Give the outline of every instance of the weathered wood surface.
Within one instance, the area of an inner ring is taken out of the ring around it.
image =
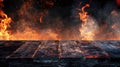
[[[120,58],[120,41],[75,41],[73,40],[69,41],[71,40],[67,41],[68,40],[64,41],[66,40],[62,41],[51,41],[53,40],[49,41],[49,40],[47,41],[27,41],[22,44],[18,49],[8,56],[6,57],[9,58],[44,58],[48,57],[49,59],[49,57],[64,58],[83,58],[81,57],[90,58]],[[2,41],[1,43],[3,43]]]
[[[57,42],[53,41],[43,41],[41,45],[39,45],[38,49],[35,51],[37,52],[35,52],[33,57],[41,58],[48,57],[58,57],[59,53],[58,52],[58,46],[59,44]]]
[[[38,47],[40,44],[40,42],[26,42],[21,46],[9,56],[7,58],[11,57],[16,58],[32,58],[33,55],[35,51]]]
[[[93,45],[107,52],[109,55],[110,56],[113,58],[120,58],[120,41],[96,41],[92,43],[94,44]]]
[[[23,42],[19,41],[13,41],[15,42],[11,41],[0,41],[0,58],[4,58],[12,53],[14,52],[12,51],[14,51],[21,46],[24,42],[22,41]]]

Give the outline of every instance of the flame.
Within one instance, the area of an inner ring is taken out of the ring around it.
[[[10,26],[12,19],[6,15],[2,9],[0,9],[0,40],[60,40],[64,39],[71,40],[75,40],[79,38],[79,40],[119,40],[120,38],[119,34],[120,32],[119,19],[115,19],[118,18],[119,18],[120,14],[118,11],[114,10],[112,11],[110,16],[113,20],[111,21],[115,22],[109,27],[110,25],[106,23],[101,26],[98,26],[97,21],[90,15],[88,13],[85,9],[90,7],[90,4],[86,4],[80,9],[78,10],[81,12],[77,13],[79,15],[79,19],[80,19],[82,23],[79,29],[80,30],[76,29],[80,32],[76,32],[71,35],[76,35],[74,36],[70,36],[71,31],[68,29],[66,29],[65,34],[67,33],[69,35],[62,35],[65,33],[63,33],[61,28],[65,25],[62,25],[65,23],[61,22],[57,22],[61,20],[53,21],[58,23],[54,25],[57,25],[58,27],[53,29],[53,26],[51,29],[51,27],[43,29],[37,29],[37,30],[30,27],[32,24],[31,22],[38,22],[38,21],[44,25],[48,23],[43,23],[45,18],[49,11],[46,9],[40,12],[35,10],[33,6],[32,7],[32,2],[35,0],[27,0],[29,1],[25,1],[25,2],[21,7],[21,8],[18,12],[18,13],[22,19],[18,20],[19,23],[22,23],[16,28],[18,29],[14,32],[11,32],[15,30],[14,29],[10,30],[7,30],[12,27]],[[45,3],[48,5],[53,6],[54,4],[55,3],[51,0],[47,0]],[[4,0],[0,0],[0,7],[3,7],[3,5],[1,4],[3,1]],[[108,28],[110,28],[108,32],[103,32]],[[30,10],[32,11],[33,10],[34,12],[35,13],[31,14]],[[21,32],[21,28],[25,29]],[[82,3],[81,1],[80,6]],[[90,0],[91,3],[92,0]],[[27,20],[26,18],[27,16]],[[73,29],[72,27],[71,29]],[[97,36],[98,35],[100,36]],[[78,36],[80,37],[77,37]]]
[[[0,0],[0,40],[9,40],[10,36],[9,32],[10,33],[10,31],[8,31],[8,29],[10,26],[11,20],[12,22],[11,18],[6,15],[2,9],[3,5],[3,3],[2,5],[3,0]]]
[[[79,30],[81,34],[81,40],[93,40],[94,39],[94,35],[95,29],[96,28],[95,21],[91,18],[90,17],[88,14],[89,13],[85,11],[85,8],[91,7],[89,6],[91,5],[87,4],[86,5],[82,7],[82,10],[79,14],[81,22],[82,20],[82,25],[80,29]]]
[[[4,40],[9,40],[10,36],[8,29],[7,31],[8,27],[10,27],[11,19],[12,18],[9,18],[1,9],[0,12],[0,17],[1,15],[0,24],[0,40],[6,39]]]
[[[80,36],[81,36],[80,40],[119,40],[120,39],[119,32],[120,34],[119,19],[116,18],[119,18],[120,14],[118,11],[114,10],[111,12],[110,18],[111,18],[113,22],[112,26],[110,23],[109,25],[110,21],[107,21],[111,19],[108,18],[108,20],[105,21],[107,22],[109,22],[102,25],[103,26],[98,26],[95,20],[96,19],[94,19],[89,15],[87,11],[84,10],[89,7],[91,6],[88,4],[86,4],[86,5],[82,7],[81,12],[79,12],[79,16],[81,21],[82,21],[82,24],[79,30],[80,32]],[[109,30],[107,31],[105,33],[105,30]],[[110,26],[112,27],[109,27]]]
[[[40,16],[40,23],[43,23],[43,16]]]
[[[12,35],[11,34],[11,39],[9,40],[60,40],[56,37],[59,36],[55,33],[50,29],[49,29],[39,32],[36,31],[31,29],[32,28],[26,28],[22,33],[18,31]]]
[[[91,6],[88,4],[86,4],[86,5],[82,7],[82,12],[79,13],[80,17],[80,21],[81,19],[84,24],[82,25],[86,24],[87,20],[87,16],[88,12],[85,11],[85,7],[86,8]]]

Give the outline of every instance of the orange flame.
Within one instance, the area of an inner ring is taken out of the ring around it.
[[[23,22],[21,26],[17,28],[16,32],[15,32],[11,34],[9,33],[12,31],[7,30],[10,28],[11,18],[7,16],[4,12],[5,11],[0,10],[0,40],[56,40],[67,39],[69,40],[72,38],[68,36],[70,35],[66,35],[66,37],[64,38],[65,35],[61,36],[61,32],[62,33],[60,29],[61,29],[62,25],[61,21],[60,23],[61,23],[59,28],[61,28],[57,30],[57,29],[58,28],[54,29],[58,31],[52,31],[55,30],[50,28],[44,29],[45,30],[40,29],[40,33],[38,29],[37,31],[33,29],[29,26],[29,24],[27,25],[26,20],[25,22],[24,18],[19,20],[19,22]],[[115,24],[112,25],[111,28],[113,30],[111,33],[111,31],[106,33],[105,34],[103,30],[107,28],[108,26],[107,24],[103,26],[98,30],[98,27],[96,23],[95,19],[92,18],[85,9],[91,7],[89,6],[91,5],[87,4],[81,8],[79,14],[78,14],[82,23],[81,28],[80,26],[78,34],[80,31],[80,38],[78,37],[74,36],[72,39],[77,39],[79,38],[79,40],[97,40],[95,39],[102,40],[118,40],[120,39],[119,35],[120,31],[119,22],[120,21],[114,20]],[[30,16],[32,16],[31,13],[27,12],[26,8],[28,8],[32,10],[32,6],[28,3],[30,3],[34,0],[30,0],[30,2],[25,2],[25,4],[21,7],[20,11],[20,15],[24,16],[24,14],[25,14],[31,18],[35,18]],[[43,20],[45,15],[48,14],[48,11],[46,10],[42,12],[45,12],[43,13],[35,13],[35,16],[38,15],[37,18],[35,17],[36,20],[37,19],[41,22],[39,23],[43,23],[45,21]],[[114,18],[115,15],[115,17],[119,17],[119,12],[115,11],[115,10],[111,12],[111,14]],[[17,29],[20,29],[21,27],[25,27],[24,31],[22,31],[22,32]],[[54,5],[54,4],[50,2],[51,3],[46,3],[49,5]],[[68,31],[64,32],[69,34],[69,31],[67,32]],[[0,0],[0,3],[4,1],[2,0]],[[3,6],[1,3],[0,6]],[[96,35],[100,35],[101,36],[96,36]],[[106,36],[108,37],[103,37]],[[57,22],[56,20],[55,22]],[[58,25],[59,27],[59,24]]]
[[[79,13],[80,17],[80,21],[81,19],[84,24],[85,24],[87,20],[87,16],[88,12],[85,11],[85,8],[89,7],[89,4],[86,4],[86,5],[82,7],[82,12]]]
[[[9,18],[1,9],[0,11],[0,17],[1,15],[0,22],[0,40],[4,40],[2,39],[7,40],[9,40],[10,37],[9,32],[7,29],[9,26],[10,28],[11,18]]]
[[[43,16],[40,16],[40,23],[43,23]]]
[[[82,25],[80,29],[81,37],[82,37],[81,40],[93,40],[94,32],[93,34],[94,30],[93,29],[91,30],[89,29],[93,27],[91,26],[95,27],[92,25],[94,25],[94,21],[93,20],[89,20],[89,17],[88,12],[85,11],[85,7],[86,8],[91,6],[88,4],[86,4],[86,5],[82,7],[82,12],[79,13],[80,19],[82,21]]]
[[[58,40],[57,35],[56,33],[55,33],[50,29],[43,31],[39,32],[38,34],[38,32],[33,30],[29,28],[26,28],[22,33],[18,31],[12,35],[11,34],[11,39],[9,40]]]

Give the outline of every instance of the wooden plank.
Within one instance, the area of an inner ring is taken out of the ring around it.
[[[83,57],[83,56],[80,49],[79,50],[78,44],[74,41],[60,41],[60,47],[61,51],[60,49],[61,55],[60,53],[60,58],[79,58]]]
[[[14,51],[18,48],[24,43],[20,41],[0,41],[0,58],[4,58],[12,53],[14,52],[12,51]]]
[[[92,44],[99,48],[106,51],[112,58],[120,58],[120,41],[97,41],[95,42],[94,40],[94,44]]]
[[[92,43],[92,41],[77,41],[77,45],[78,43],[80,50],[81,48],[81,51],[85,58],[108,58],[109,56],[106,52],[102,50],[97,47],[95,47]]]
[[[24,41],[23,45],[19,47],[16,51],[15,51],[10,55],[6,57],[9,58],[43,58],[47,57],[48,58],[52,57],[63,58],[79,58],[83,57],[88,58],[107,58],[111,57],[116,58],[120,58],[120,41],[84,41],[68,40],[57,41],[53,40],[47,40],[43,41]],[[1,42],[2,45],[5,42]],[[11,42],[13,44],[17,42]]]
[[[47,58],[45,57],[50,58],[51,57],[58,58],[59,54],[58,49],[59,43],[56,41],[42,41],[41,47],[40,45],[38,49],[37,50],[37,51],[34,56],[36,58]]]
[[[32,58],[32,56],[37,48],[41,42],[37,41],[39,42],[26,42],[20,47],[9,56],[6,57],[8,58]]]

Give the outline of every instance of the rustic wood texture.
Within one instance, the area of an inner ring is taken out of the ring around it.
[[[33,55],[35,51],[38,47],[40,44],[40,42],[26,42],[21,46],[9,56],[7,58],[11,57],[12,58],[32,58]]]
[[[40,58],[49,57],[58,57],[59,53],[58,52],[58,46],[59,44],[57,42],[53,41],[43,41],[41,45],[40,44],[35,54],[34,53],[34,57]]]
[[[120,41],[84,41],[68,40],[70,41],[66,40],[59,41],[55,40],[57,41],[51,40],[48,40],[44,41],[24,41],[20,47],[11,54],[5,58],[47,58],[45,57],[51,58],[49,57],[58,58],[84,58],[82,57],[87,58],[120,58]],[[2,44],[4,44],[4,42],[0,42],[0,46]],[[13,41],[12,43],[14,43]]]

